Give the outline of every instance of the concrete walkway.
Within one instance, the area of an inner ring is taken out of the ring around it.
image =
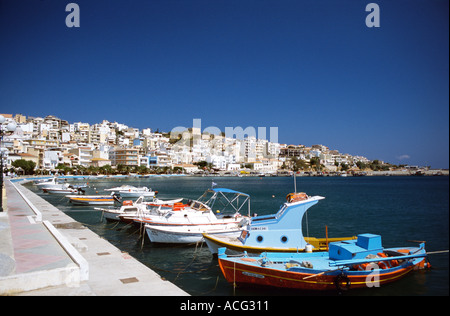
[[[184,296],[188,294],[171,283],[164,280],[156,273],[126,253],[122,252],[117,248],[43,199],[24,187],[18,182],[13,183],[6,179],[5,184],[7,202],[3,204],[6,212],[0,213],[0,269],[0,295],[41,295],[116,296],[133,295]]]

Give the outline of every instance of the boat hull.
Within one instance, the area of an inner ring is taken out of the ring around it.
[[[135,192],[119,191],[118,194],[123,198],[137,198],[141,196],[148,197],[153,197],[155,196],[155,192],[151,191],[152,192]]]
[[[318,270],[298,269],[300,271],[290,271],[286,268],[279,268],[259,265],[257,258],[246,257],[230,259],[219,256],[219,266],[225,278],[228,282],[236,285],[257,286],[265,286],[290,289],[320,291],[344,290],[371,287],[378,287],[388,283],[393,282],[403,277],[415,269],[423,269],[426,265],[426,258],[420,258],[410,261],[406,261],[402,264],[393,268],[358,271],[353,271],[342,269]]]
[[[260,254],[264,252],[280,252],[284,253],[291,252],[304,251],[304,249],[290,248],[281,248],[264,246],[258,247],[254,247],[245,245],[241,241],[236,238],[232,238],[232,239],[227,236],[218,235],[204,234],[204,238],[207,245],[210,251],[213,255],[217,255],[219,248],[226,247],[228,254],[239,254],[245,252],[252,254]],[[353,240],[357,238],[354,236],[352,237],[330,238],[314,238],[316,237],[305,238],[306,241],[314,247],[314,251],[327,251],[327,243],[346,240]]]
[[[45,193],[54,194],[59,194],[63,195],[74,194],[78,191],[77,190],[69,189],[66,190],[62,189],[43,189],[44,194]]]
[[[122,215],[121,213],[105,211],[103,211],[103,216],[106,220],[111,221],[120,221],[120,215]]]
[[[76,197],[69,197],[71,203],[75,205],[114,205],[114,199],[112,196],[104,197],[97,197],[93,198],[87,197],[86,196],[82,197],[74,196]]]
[[[213,234],[216,232],[221,234],[225,234],[231,236],[240,236],[241,230],[237,228],[227,228],[223,227],[221,228],[213,227],[218,225],[200,226],[187,226],[175,227],[177,226],[166,227],[149,225],[145,225],[146,232],[151,242],[158,243],[192,244],[204,241],[203,237],[203,233]]]
[[[137,213],[132,213],[118,212],[103,210],[103,216],[106,220],[111,221],[120,221],[126,223],[134,223],[134,219],[139,216],[138,215]]]

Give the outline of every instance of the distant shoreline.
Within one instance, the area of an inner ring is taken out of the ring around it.
[[[147,174],[141,175],[137,174],[121,175],[60,175],[56,177],[71,179],[89,179],[93,180],[98,179],[104,179],[108,178],[113,179],[128,178],[133,177],[137,178],[160,177],[181,176],[204,177],[292,177],[295,172],[288,172],[277,174],[260,174],[256,173],[242,174],[231,174],[224,172],[216,172],[218,173],[200,174]],[[430,170],[422,171],[418,174],[410,171],[370,171],[359,173],[355,175],[332,172],[300,172],[295,175],[298,177],[353,177],[370,176],[368,177],[377,176],[402,176],[425,177],[430,177],[449,176],[449,169],[434,169]],[[10,177],[4,177],[14,181],[22,179],[29,179],[50,178],[55,175],[40,175],[38,176],[26,175],[12,178]]]

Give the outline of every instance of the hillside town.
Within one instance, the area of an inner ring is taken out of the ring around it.
[[[277,143],[251,136],[240,139],[233,137],[227,137],[222,133],[218,135],[205,132],[195,127],[177,134],[154,131],[150,128],[140,129],[116,122],[104,120],[100,123],[92,124],[81,122],[70,123],[55,116],[35,117],[18,114],[0,114],[4,119],[3,126],[10,123],[16,126],[14,133],[4,133],[1,147],[4,170],[12,174],[118,174],[179,173],[203,175],[207,174],[238,175],[289,175],[295,172],[305,175],[364,175],[368,172],[373,172],[401,170],[410,174],[424,171],[417,167],[391,165],[378,160],[371,161],[365,157],[346,154],[319,144],[310,146]],[[20,165],[17,161],[28,162]]]

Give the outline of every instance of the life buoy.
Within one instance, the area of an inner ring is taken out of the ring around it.
[[[289,193],[286,197],[286,199],[288,203],[292,203],[305,200],[308,198],[307,194],[303,192],[299,192],[301,193]]]
[[[351,282],[348,276],[343,273],[341,273],[335,278],[334,283],[338,291],[345,291],[349,289],[351,285]]]

